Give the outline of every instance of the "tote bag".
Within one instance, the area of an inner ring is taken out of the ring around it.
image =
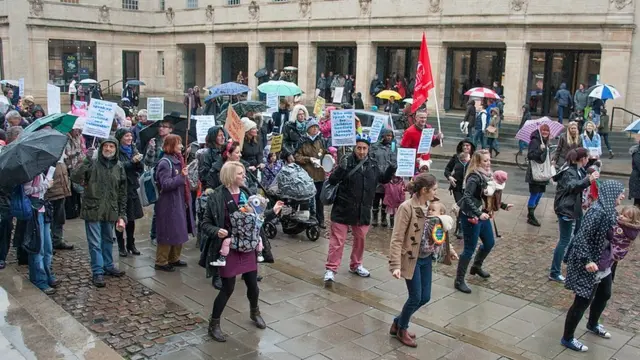
[[[551,163],[549,157],[549,152],[547,151],[545,160],[541,165],[535,161],[530,161],[531,171],[533,180],[539,182],[545,182],[550,180],[554,176],[556,172],[555,167],[551,166]]]

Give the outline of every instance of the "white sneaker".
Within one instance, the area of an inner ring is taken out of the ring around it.
[[[210,263],[211,266],[222,267],[226,266],[226,257],[220,256],[219,258],[211,262]]]
[[[333,282],[334,280],[334,275],[335,275],[333,271],[331,270],[326,270],[324,277],[324,281],[327,282]]]
[[[349,271],[354,274],[356,274],[361,277],[368,277],[370,276],[370,272],[365,268],[361,265],[360,265],[355,269],[350,269]]]
[[[153,238],[151,238],[150,241],[152,246],[157,246],[157,239]]]
[[[257,258],[257,262],[261,263],[264,262],[264,258],[262,254],[260,254],[262,253],[258,254]]]

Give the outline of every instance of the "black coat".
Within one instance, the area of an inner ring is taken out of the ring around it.
[[[456,149],[456,153],[452,156],[445,168],[444,173],[445,178],[447,179],[452,175],[456,181],[456,187],[450,186],[449,189],[452,192],[456,192],[461,193],[463,190],[464,175],[465,176],[468,164],[464,164],[459,160],[458,155],[462,152],[462,148],[465,143],[471,144],[471,154],[475,153],[475,147],[471,141],[466,139],[459,142]]]
[[[629,197],[633,199],[640,199],[640,148],[638,145],[634,145],[629,151],[632,157],[632,171],[629,180]]]
[[[533,131],[528,148],[527,158],[531,161],[541,164],[545,162],[547,158],[548,144],[548,139],[544,140],[545,149],[541,151],[540,146],[543,142],[539,131]],[[529,189],[531,193],[545,193],[548,181],[537,181],[533,180],[532,175],[531,165],[529,164],[526,171],[525,180],[529,185]]]
[[[272,114],[273,126],[270,132],[276,131],[273,129],[277,129],[278,132],[282,132],[279,130],[289,122],[289,110],[283,110],[279,109],[279,110],[273,113]]]
[[[201,182],[203,190],[216,188],[213,185],[214,179],[212,179],[212,175],[211,171],[214,164],[221,160],[221,151],[216,148],[209,148],[207,150],[202,158],[203,159],[202,163],[198,165],[198,173],[199,181]]]
[[[334,222],[347,225],[370,225],[371,221],[371,212],[377,184],[380,183],[385,184],[389,182],[393,176],[397,167],[391,164],[383,174],[380,170],[377,163],[374,159],[367,157],[364,164],[351,177],[347,178],[347,174],[357,165],[358,161],[354,154],[350,154],[345,156],[340,160],[340,164],[329,178],[330,185],[338,185],[337,193],[331,213],[331,221]]]
[[[242,153],[242,160],[246,161],[249,165],[256,167],[263,162],[264,153],[263,155],[264,146],[262,146],[262,141],[259,136],[255,140],[249,141],[246,137],[243,144]]]
[[[467,107],[464,120],[466,122],[468,122],[468,128],[470,129],[474,129],[475,125],[476,117],[476,113],[475,104],[468,104]]]
[[[487,181],[480,175],[476,173],[470,173],[465,182],[463,197],[460,206],[460,210],[466,215],[470,217],[479,217],[483,211],[483,201],[484,191],[487,186]]]
[[[295,153],[295,152],[298,147],[301,140],[304,135],[304,131],[302,134],[297,130],[296,121],[295,121],[285,123],[282,133],[283,135],[283,148],[291,153]]]
[[[127,197],[126,212],[128,221],[139,219],[145,216],[144,215],[138,194],[137,190],[139,187],[139,177],[145,169],[142,161],[135,163],[130,160],[121,150],[119,153],[119,160],[124,168],[127,181]],[[138,151],[133,146],[134,150],[133,156],[137,155]]]
[[[584,171],[575,164],[571,164],[563,167],[552,179],[557,182],[556,193],[554,201],[554,212],[559,216],[575,220],[582,216],[582,194],[585,189],[589,187],[590,182]]]

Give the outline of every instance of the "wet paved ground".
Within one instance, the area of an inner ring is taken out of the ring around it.
[[[471,282],[475,293],[468,295],[453,291],[451,277],[452,267],[438,266],[434,278],[431,302],[416,314],[411,330],[418,334],[419,349],[406,348],[386,334],[391,320],[406,300],[406,284],[390,277],[385,256],[390,234],[389,229],[374,229],[369,234],[365,264],[373,274],[366,280],[346,272],[350,247],[345,248],[343,265],[332,288],[324,288],[321,280],[327,248],[326,238],[311,243],[306,238],[281,235],[273,241],[276,264],[261,267],[260,306],[269,329],[259,331],[250,323],[244,286],[239,284],[223,315],[222,328],[230,340],[223,344],[213,342],[206,334],[206,324],[216,292],[197,265],[198,252],[194,241],[187,243],[183,258],[191,265],[174,273],[156,272],[153,268],[154,249],[145,241],[138,241],[142,256],[121,258],[119,264],[128,274],[120,279],[108,279],[106,289],[95,289],[89,285],[89,268],[82,222],[74,220],[66,224],[66,238],[80,248],[75,251],[57,253],[53,266],[63,284],[58,295],[48,298],[25,281],[26,268],[14,264],[0,273],[0,286],[8,292],[9,304],[22,304],[33,318],[17,322],[10,305],[0,322],[0,349],[14,349],[27,358],[15,344],[10,327],[21,329],[23,334],[32,334],[24,327],[41,325],[52,339],[47,349],[55,348],[57,352],[38,352],[42,342],[25,341],[26,348],[38,354],[37,358],[87,358],[76,345],[67,352],[55,344],[66,344],[54,336],[67,333],[59,324],[73,324],[86,332],[75,343],[88,343],[94,333],[93,346],[110,346],[125,358],[138,359],[359,359],[578,359],[640,359],[640,338],[622,329],[633,330],[637,324],[637,256],[622,263],[620,277],[628,279],[631,286],[614,285],[614,294],[604,320],[621,328],[612,330],[614,339],[603,340],[584,333],[584,323],[577,330],[591,350],[585,356],[567,351],[558,344],[564,318],[562,311],[572,296],[560,286],[546,281],[546,270],[557,231],[555,220],[548,216],[543,217],[544,227],[537,229],[528,227],[521,218],[525,198],[514,196],[509,201],[516,203],[517,212],[500,214],[497,225],[504,235],[486,264],[493,276],[488,282]],[[39,320],[43,312],[28,308],[36,304],[57,310],[56,317],[66,322]],[[138,239],[146,239],[149,221],[141,220],[137,232]],[[58,325],[58,332],[51,330],[52,323]],[[447,202],[448,197],[441,191],[439,195]]]

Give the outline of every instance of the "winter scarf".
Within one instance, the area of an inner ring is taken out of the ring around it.
[[[132,145],[120,145],[120,148],[122,152],[126,155],[129,160],[131,160],[133,155],[134,150]]]

